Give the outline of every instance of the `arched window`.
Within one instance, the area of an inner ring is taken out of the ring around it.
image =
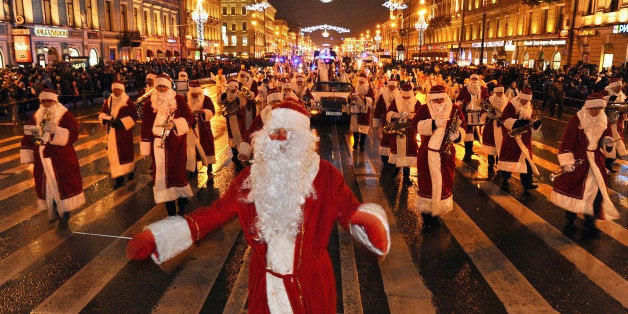
[[[529,62],[530,64],[529,57],[529,53],[526,51],[523,55],[523,62],[522,64],[524,68],[530,67]]]
[[[0,49],[0,68],[4,68],[5,67],[4,56],[2,51]]]
[[[560,52],[555,52],[552,59],[552,68],[556,70],[558,70],[560,69],[561,61],[561,57]]]
[[[90,50],[89,57],[89,64],[90,66],[94,66],[94,65],[98,64],[98,52],[96,51],[97,50],[93,48]]]
[[[80,55],[79,51],[77,50],[79,49],[73,48],[68,48],[69,56],[72,57],[79,57]]]

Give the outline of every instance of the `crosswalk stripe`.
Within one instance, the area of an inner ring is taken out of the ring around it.
[[[0,147],[0,153],[11,150],[12,149],[18,148],[22,145],[21,144],[19,141],[18,143],[7,145],[3,145],[5,146]]]
[[[19,159],[20,157],[19,151],[18,153],[14,154],[1,158],[0,159],[0,164],[2,164],[14,161]],[[79,139],[87,137],[87,135],[79,135]],[[2,174],[9,173],[15,173],[14,171],[6,172],[8,171],[3,171]],[[15,170],[14,169],[26,165],[20,165],[20,166],[12,168],[11,170]],[[23,171],[23,170],[20,170],[20,172]],[[26,168],[23,169],[25,170]]]
[[[243,266],[240,271],[234,284],[234,286],[226,303],[223,313],[246,313],[246,309],[245,309],[248,296],[248,281],[249,271],[250,251],[250,247],[248,247],[246,252],[242,261]]]
[[[2,144],[6,142],[9,142],[15,140],[20,139],[24,136],[20,135],[16,135],[18,136],[13,136],[3,139],[0,140],[0,144]]]

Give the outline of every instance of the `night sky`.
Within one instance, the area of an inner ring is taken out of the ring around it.
[[[386,0],[333,0],[328,3],[323,3],[319,0],[268,0],[277,10],[276,19],[287,20],[291,31],[296,31],[299,23],[301,27],[305,27],[325,24],[347,28],[352,32],[340,34],[334,31],[329,31],[330,35],[326,39],[321,36],[322,31],[314,31],[311,36],[313,41],[318,44],[329,43],[332,45],[340,44],[341,38],[348,37],[359,37],[361,32],[365,32],[369,28],[373,33],[376,24],[385,22],[389,16],[389,12],[387,8],[382,5]]]

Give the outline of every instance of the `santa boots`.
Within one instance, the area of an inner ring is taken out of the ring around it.
[[[492,179],[494,176],[495,175],[494,168],[496,161],[497,157],[494,155],[488,155],[488,167],[487,165],[488,170],[487,175],[488,179]]]
[[[186,205],[188,201],[186,198],[179,198],[177,202],[178,204],[179,209],[178,211],[178,215],[182,216],[186,213],[185,208]]]
[[[502,180],[501,185],[501,189],[507,192],[509,191],[509,180],[512,174],[509,172],[503,171],[501,172]]]
[[[572,212],[568,211],[565,212],[565,217],[566,221],[563,229],[563,233],[568,236],[572,236],[575,232],[577,228],[575,224],[576,216],[576,214]]]
[[[59,227],[60,229],[64,229],[68,227],[68,225],[70,217],[70,213],[68,212],[64,212],[62,216],[58,218],[59,222]]]
[[[424,232],[428,231],[437,226],[441,224],[438,218],[433,216],[429,213],[421,213],[421,214],[423,221],[423,232]]]
[[[360,133],[360,141],[359,145],[360,147],[360,151],[364,152],[365,148],[366,134],[362,133]]]
[[[590,236],[598,236],[600,231],[599,230],[596,226],[595,221],[595,217],[591,215],[586,215],[585,213],[585,220],[583,225],[585,229],[586,234]]]
[[[412,185],[413,182],[412,181],[410,178],[410,168],[408,167],[403,167],[403,185]]]
[[[114,190],[119,188],[123,186],[124,182],[124,176],[121,176],[114,179],[114,183],[113,188]]]
[[[360,136],[359,132],[353,132],[353,137],[354,143],[352,148],[354,149],[352,150],[357,150],[359,142]]]
[[[175,216],[176,214],[176,205],[175,201],[168,201],[164,203],[166,204],[165,205],[166,209],[169,216]]]
[[[472,161],[471,157],[474,153],[473,152],[473,141],[465,141],[464,143],[465,149],[465,153],[463,158],[463,162],[468,163]]]

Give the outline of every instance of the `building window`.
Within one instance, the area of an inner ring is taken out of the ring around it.
[[[92,0],[87,0],[86,2],[85,0],[86,12],[86,17],[87,27],[90,28],[94,28],[93,19],[93,13]]]
[[[561,57],[560,52],[555,52],[553,56],[552,63],[552,68],[555,70],[560,70],[561,62]]]
[[[166,36],[170,35],[167,32],[167,24],[168,20],[167,19],[167,15],[165,14],[163,15],[162,24],[162,35]]]
[[[497,18],[496,21],[496,37],[502,37],[502,30],[500,28],[500,18]]]
[[[245,31],[247,30],[247,22],[242,22],[242,30]]]
[[[237,30],[236,25],[237,24],[233,23],[231,25],[231,31],[236,31]]]
[[[242,39],[242,45],[244,46],[248,46],[248,38],[247,36],[243,36]]]
[[[236,8],[237,7],[233,6],[231,8],[230,6],[230,11],[231,15],[236,15]]]
[[[159,29],[158,24],[159,20],[158,22],[159,17],[157,13],[154,13],[153,20],[153,35],[159,35],[158,32]]]
[[[43,15],[43,19],[42,24],[52,25],[51,10],[51,1],[49,0],[43,0],[42,3]]]
[[[244,5],[241,9],[242,15],[246,15],[247,13],[246,7]]]
[[[619,10],[620,8],[620,1],[618,0],[611,0],[610,6],[610,10],[611,12],[615,12]]]
[[[560,32],[561,29],[563,29],[564,11],[564,6],[558,6],[556,9],[556,16],[555,21],[556,21],[555,25],[554,32]]]
[[[67,15],[67,20],[68,26],[73,27],[75,26],[74,15],[73,1],[68,1],[66,5]]]
[[[128,25],[127,16],[127,6],[126,4],[122,4],[120,10],[121,26],[121,30],[126,31],[128,30],[127,25]]]
[[[113,30],[112,16],[111,7],[111,1],[105,1],[104,6],[105,4],[105,29],[110,31]]]
[[[135,26],[135,23],[139,23],[138,9],[139,8],[135,7],[133,9],[133,16],[134,26],[133,30],[137,30],[140,28]]]
[[[587,15],[591,15],[595,13],[597,9],[597,1],[599,0],[589,0],[588,8],[587,11]]]
[[[175,21],[175,17],[173,16],[171,16],[170,29],[171,27],[170,33],[171,33],[173,37],[178,37],[178,32],[176,32],[175,25],[176,25]]]
[[[540,24],[540,28],[538,32],[540,34],[544,34],[549,33],[548,28],[548,9],[542,9],[542,18]]]
[[[236,46],[237,44],[237,36],[233,35],[231,37],[231,44],[232,46]]]
[[[144,34],[149,35],[149,29],[148,25],[149,25],[148,11],[144,11]]]
[[[222,15],[225,16],[227,15],[227,7],[222,7]]]
[[[532,12],[528,12],[527,26],[527,30],[526,35],[532,35]]]

